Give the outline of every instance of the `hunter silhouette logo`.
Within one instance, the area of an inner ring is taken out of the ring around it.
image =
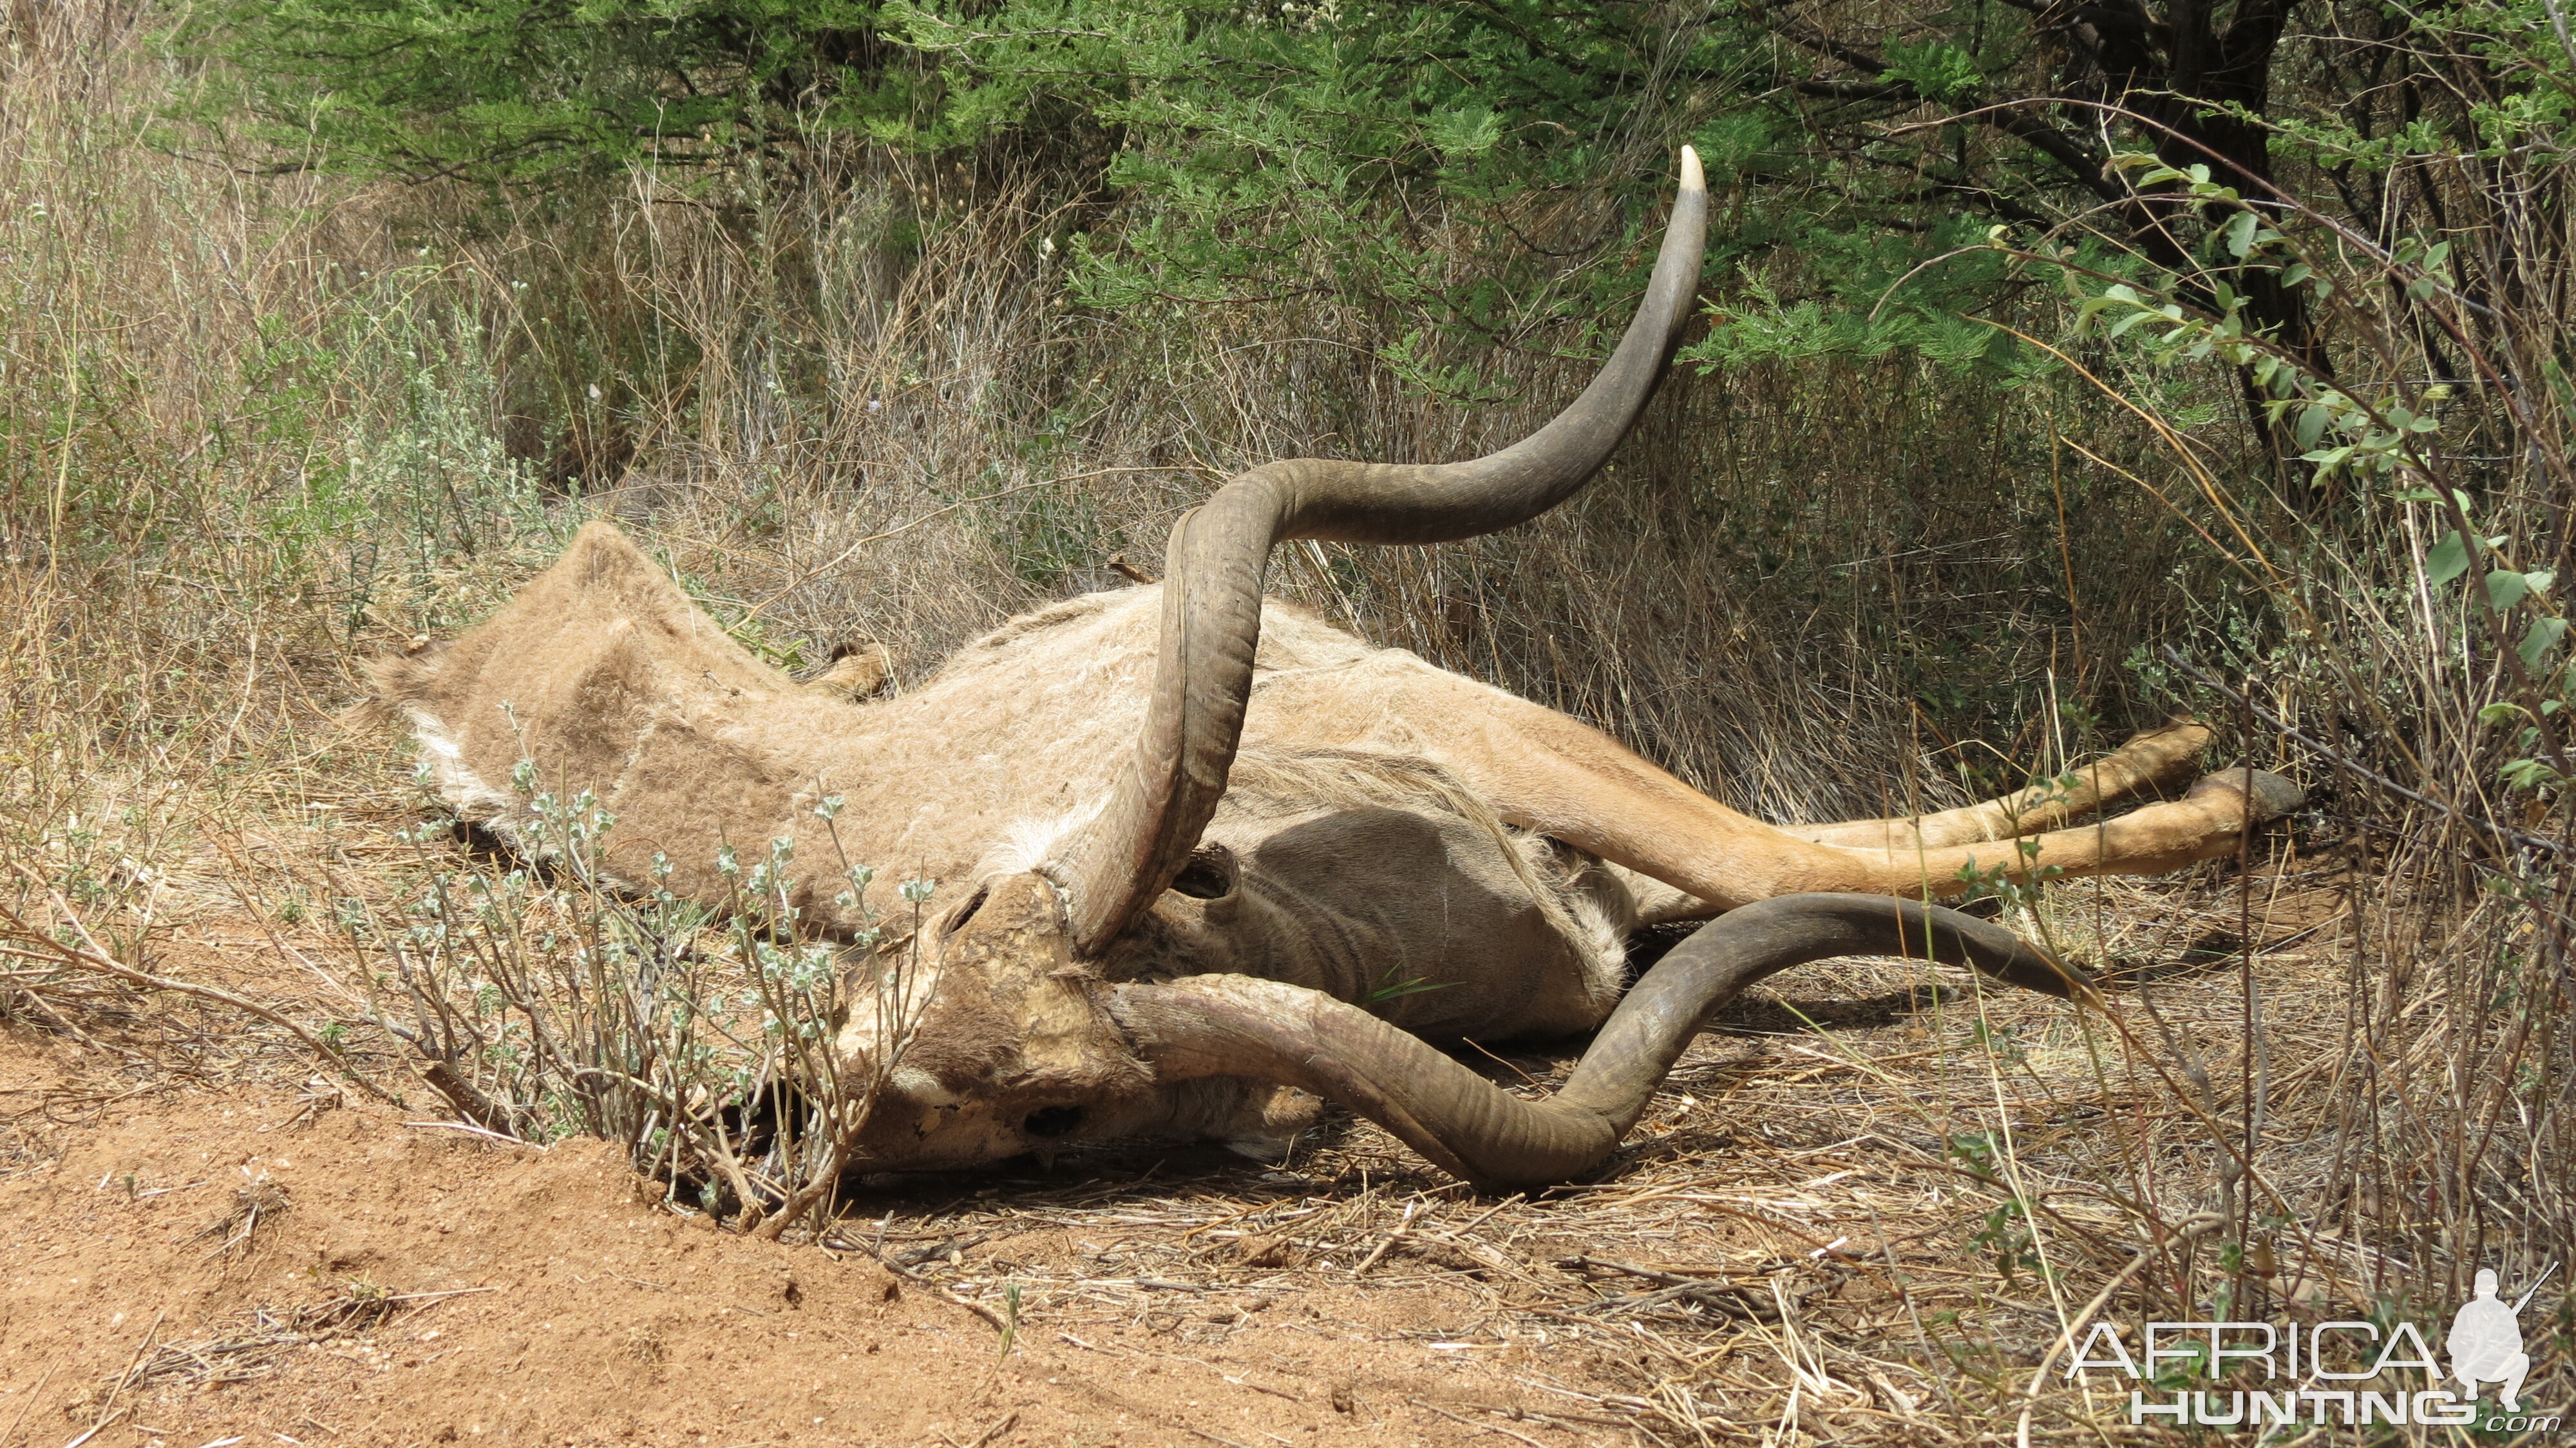
[[[2501,1383],[2501,1402],[2507,1413],[2519,1413],[2519,1394],[2530,1367],[2518,1324],[2518,1315],[2556,1268],[2555,1262],[2523,1296],[2508,1306],[2496,1296],[2498,1277],[2493,1270],[2480,1269],[2475,1278],[2475,1296],[2455,1314],[2446,1343],[2453,1375],[2475,1399],[2483,1382]]]
[[[2532,1365],[2517,1318],[2557,1270],[2554,1262],[2510,1304],[2498,1296],[2498,1273],[2477,1271],[2473,1297],[2455,1312],[2444,1344],[2447,1373],[2422,1328],[2410,1321],[2339,1320],[2315,1323],[2200,1320],[2146,1322],[2134,1356],[2121,1330],[2109,1321],[2094,1321],[2066,1368],[2067,1377],[2108,1370],[2130,1380],[2128,1422],[2243,1428],[2397,1425],[2478,1426],[2487,1430],[2553,1432],[2561,1416],[2525,1414],[2520,1398]],[[2499,1385],[2500,1410],[2479,1411],[2483,1384]],[[2421,1373],[2411,1385],[2399,1372]],[[2466,1393],[2438,1385],[2455,1381]]]

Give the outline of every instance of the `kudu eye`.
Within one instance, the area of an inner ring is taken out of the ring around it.
[[[1222,899],[1233,893],[1237,882],[1237,873],[1231,852],[1220,846],[1204,846],[1194,853],[1169,887],[1172,891],[1188,897],[1206,900]]]
[[[1064,1135],[1076,1129],[1083,1121],[1084,1111],[1080,1106],[1060,1105],[1041,1109],[1032,1113],[1024,1120],[1022,1128],[1027,1135],[1039,1138],[1050,1138]]]

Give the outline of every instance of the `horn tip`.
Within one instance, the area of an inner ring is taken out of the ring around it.
[[[1681,190],[1686,193],[1704,192],[1705,188],[1705,179],[1702,166],[1694,147],[1685,144],[1681,149]]]

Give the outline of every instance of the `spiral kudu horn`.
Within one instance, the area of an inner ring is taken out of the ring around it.
[[[1165,889],[1182,868],[1223,794],[1240,735],[1258,638],[1264,573],[1274,543],[1299,538],[1390,544],[1422,544],[1463,539],[1518,524],[1561,502],[1598,469],[1649,400],[1690,317],[1700,270],[1706,214],[1705,180],[1694,152],[1683,148],[1679,190],[1646,295],[1616,351],[1582,396],[1538,432],[1506,449],[1471,461],[1427,466],[1297,458],[1269,463],[1237,476],[1176,525],[1169,542],[1159,658],[1152,698],[1137,743],[1100,815],[1071,837],[1057,863],[1070,897],[1075,949],[1090,956],[1114,941]]]
[[[1561,1089],[1542,1101],[1516,1097],[1422,1040],[1322,992],[1241,975],[1196,975],[1167,983],[1111,986],[1108,1008],[1124,1034],[1164,1081],[1218,1075],[1273,1081],[1313,1092],[1375,1120],[1440,1167],[1483,1187],[1514,1188],[1556,1183],[1592,1170],[1611,1154],[1706,1018],[1767,975],[1807,961],[1843,955],[1904,955],[1969,965],[2011,984],[2062,997],[2090,994],[2084,980],[1998,926],[1936,906],[1876,895],[1818,893],[1777,897],[1739,908],[1705,926],[1659,961],[1625,996]]]

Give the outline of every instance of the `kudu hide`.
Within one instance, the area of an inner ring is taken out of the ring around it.
[[[925,927],[852,968],[839,1079],[879,1083],[854,1167],[963,1167],[1078,1142],[1202,1136],[1275,1148],[1329,1098],[1377,1120],[1446,1170],[1486,1185],[1542,1184],[1589,1170],[1608,1156],[1703,1018],[1754,981],[1804,960],[1856,954],[1928,956],[2061,997],[2082,982],[1999,927],[1918,902],[1960,888],[1962,871],[2156,872],[2235,850],[2242,831],[2298,802],[2286,781],[2242,769],[2202,781],[2181,798],[2078,829],[2069,820],[2188,769],[2208,736],[2190,724],[2144,734],[2085,772],[2081,784],[1917,819],[1774,828],[1724,808],[1592,728],[1262,598],[1266,555],[1284,538],[1408,545],[1466,538],[1533,518],[1589,479],[1647,402],[1693,309],[1707,198],[1689,151],[1648,294],[1615,353],[1583,396],[1531,438],[1474,462],[1421,467],[1306,459],[1267,464],[1233,479],[1173,529],[1164,583],[1081,597],[1023,617],[966,646],[922,687],[875,698],[799,686],[738,646],[615,528],[595,522],[499,613],[452,644],[383,663],[381,695],[408,718],[445,797],[465,819],[528,840],[527,768],[558,799],[588,790],[617,815],[605,861],[636,883],[664,856],[669,890],[721,904],[718,848],[792,839],[802,926],[846,935],[863,922],[837,895],[842,857],[941,882]],[[1567,1085],[1545,1102],[1513,1097],[1427,1043],[1599,1032]],[[1622,994],[1624,937],[1642,923],[1714,918],[1706,925]],[[866,982],[905,971],[904,1010]]]

